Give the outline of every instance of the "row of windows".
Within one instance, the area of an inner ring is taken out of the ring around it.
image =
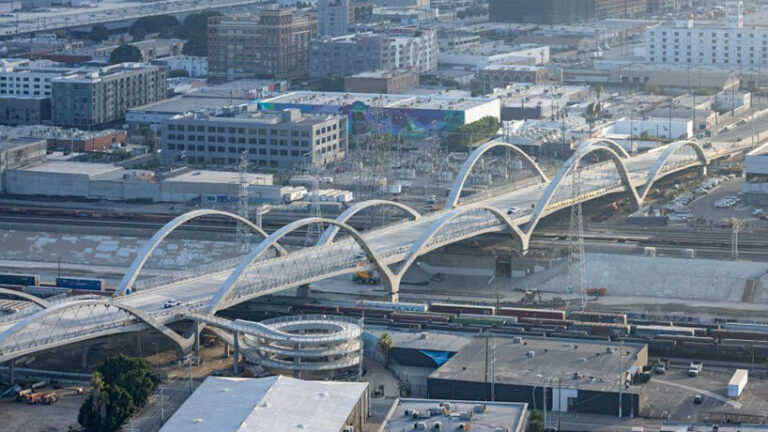
[[[267,149],[265,148],[248,148],[247,151],[248,154],[257,155],[288,156],[299,157],[306,153],[299,150]],[[166,146],[167,150],[182,151],[193,151],[202,152],[206,150],[205,146],[199,145],[189,145],[168,143]],[[217,153],[224,153],[241,154],[246,152],[246,148],[240,147],[208,146],[207,151]],[[332,152],[338,149],[338,145],[334,144],[331,146],[324,147],[318,150],[319,153],[325,153]]]
[[[309,139],[296,139],[292,140],[284,139],[279,139],[256,138],[252,137],[247,139],[245,137],[221,136],[209,136],[197,135],[169,134],[166,138],[171,141],[207,142],[212,143],[216,142],[221,143],[236,143],[243,144],[247,143],[255,145],[267,145],[268,143],[275,146],[286,146],[290,145],[296,147],[309,147]],[[316,140],[317,144],[326,142],[326,138]],[[337,135],[331,136],[327,140],[336,139]]]
[[[246,134],[246,128],[242,127],[226,127],[220,126],[216,127],[212,126],[173,124],[168,124],[167,129],[171,131],[180,131],[205,132],[206,130],[210,133],[216,132],[219,133],[242,134]],[[263,128],[248,128],[247,130],[250,135],[267,135],[267,129]],[[276,135],[287,136],[289,131],[286,129],[269,129],[269,135]],[[291,130],[290,135],[295,137],[300,136],[305,137],[309,136],[309,132],[305,130],[300,131],[296,130]],[[319,129],[319,133],[323,134],[337,129],[337,123]]]

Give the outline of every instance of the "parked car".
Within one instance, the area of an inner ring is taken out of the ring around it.
[[[180,306],[181,304],[181,302],[179,300],[175,299],[168,299],[170,300],[166,300],[163,305],[164,308],[167,309]]]

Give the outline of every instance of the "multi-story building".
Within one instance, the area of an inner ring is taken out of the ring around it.
[[[96,128],[120,121],[125,117],[126,111],[130,108],[165,99],[167,90],[166,75],[166,68],[142,63],[123,63],[94,70],[82,71],[75,74],[54,78],[51,82],[52,86],[51,101],[53,123],[64,126],[86,128]]]
[[[548,71],[547,67],[524,65],[500,64],[489,64],[478,72],[478,79],[482,88],[484,93],[490,93],[496,88],[506,87],[509,83],[522,83],[541,84],[548,81]]]
[[[375,93],[379,94],[398,93],[407,92],[419,86],[419,75],[414,69],[400,69],[398,70],[382,70],[370,72],[364,72],[345,78],[345,82],[344,87],[346,92],[355,93]]]
[[[167,65],[170,70],[183,70],[187,72],[188,76],[193,78],[206,77],[208,73],[208,62],[207,57],[192,56],[186,55],[179,55],[175,56],[172,56],[157,58],[156,61]]]
[[[346,76],[368,71],[416,68],[419,73],[428,73],[437,69],[438,47],[436,32],[429,29],[414,29],[405,28],[392,30],[387,33],[375,33],[371,32],[351,34],[337,37],[315,40],[310,43],[310,78],[320,78],[330,75],[339,75]]]
[[[686,20],[647,29],[645,36],[645,51],[647,60],[652,63],[733,65],[733,69],[751,65],[768,65],[768,31],[764,28],[743,28],[743,8],[742,1],[727,3],[725,27],[695,27],[692,20]]]
[[[187,163],[236,166],[239,162],[244,152],[249,161],[260,167],[286,169],[295,169],[307,164],[321,166],[343,158],[347,148],[347,117],[340,115],[326,115],[304,114],[299,109],[288,109],[281,111],[267,111],[251,112],[246,105],[215,111],[211,110],[182,114],[163,121],[162,140],[163,157],[166,163],[178,163],[183,161]]]
[[[646,12],[646,0],[489,0],[489,16],[491,21],[549,24],[583,22],[597,19],[634,17]]]
[[[214,82],[222,82],[248,78],[263,77],[282,79],[297,79],[307,76],[309,60],[309,42],[317,33],[317,18],[315,13],[294,13],[291,8],[280,7],[261,9],[257,17],[225,17],[221,16],[209,18],[208,33],[208,49],[209,79]]]
[[[354,18],[354,13],[352,9],[350,0],[318,0],[317,4],[318,36],[340,36],[348,33],[349,26]]]
[[[58,77],[63,76],[72,75],[76,73],[76,69],[67,67],[60,67],[51,65],[50,62],[17,62],[6,60],[2,60],[0,67],[0,97],[8,97],[38,96],[49,97],[51,94],[51,80]]]

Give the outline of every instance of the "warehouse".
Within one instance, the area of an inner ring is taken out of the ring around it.
[[[526,430],[527,416],[527,404],[523,403],[495,402],[488,402],[481,404],[470,401],[455,401],[419,399],[398,399],[385,420],[383,430],[390,431],[418,430],[422,423],[429,430],[443,430],[447,431],[468,430],[475,432],[496,432],[500,431],[515,432],[521,432]]]
[[[403,366],[409,366],[435,368],[441,365],[467,345],[472,340],[468,337],[454,334],[432,333],[425,332],[421,333],[388,330],[387,333],[391,336],[393,344],[388,353],[389,361],[394,361]],[[366,339],[374,344],[383,331],[369,330],[365,335],[371,337]]]
[[[619,380],[621,370],[626,384],[631,382],[632,377],[648,363],[647,344],[624,343],[623,348],[616,342],[589,341],[551,338],[506,338],[496,337],[489,340],[478,337],[428,377],[429,398],[436,399],[488,400],[527,403],[535,409],[545,409],[554,411],[629,416],[639,414],[644,405],[644,393],[641,387],[627,384],[620,391]],[[490,375],[495,378],[494,395],[491,395]]]
[[[228,432],[261,430],[273,432],[295,430],[326,432],[340,432],[344,430],[362,431],[369,413],[369,394],[368,383],[314,381],[299,380],[282,376],[272,376],[263,378],[238,378],[208,377],[163,426],[160,432],[182,432],[211,431]]]

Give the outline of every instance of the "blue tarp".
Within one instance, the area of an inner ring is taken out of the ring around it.
[[[439,366],[445,363],[449,358],[449,353],[445,351],[420,350],[418,350],[423,354],[429,357]]]

